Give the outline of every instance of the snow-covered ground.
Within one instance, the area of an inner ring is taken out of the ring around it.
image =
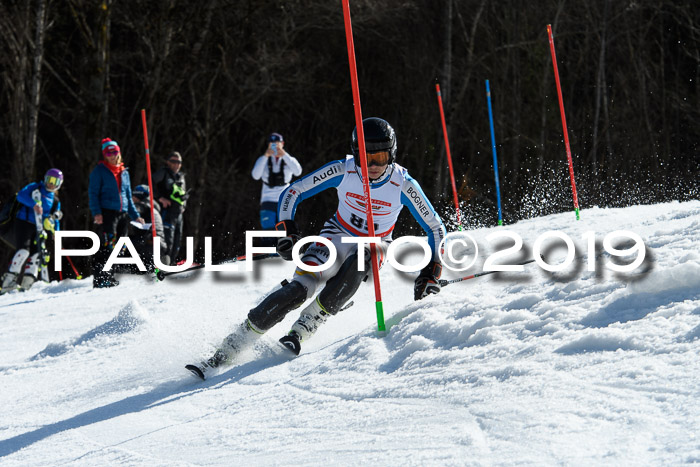
[[[599,242],[610,232],[623,229],[638,233],[646,245],[647,261],[631,274],[616,274],[605,267],[609,255],[598,256],[596,271],[588,271],[585,258],[563,272],[547,273],[535,264],[526,265],[523,272],[492,275],[449,285],[440,294],[415,303],[412,299],[412,278],[387,267],[381,273],[385,313],[391,328],[385,337],[377,337],[373,287],[365,284],[354,298],[355,306],[330,319],[293,359],[275,342],[299,315],[295,310],[236,365],[202,383],[185,371],[183,365],[207,355],[260,298],[291,273],[293,266],[280,260],[258,261],[255,274],[200,273],[154,284],[143,277],[123,276],[117,288],[93,291],[90,280],[40,284],[28,292],[0,296],[0,465],[239,465],[491,465],[495,464],[672,465],[700,462],[700,201],[613,209],[585,209],[577,222],[572,212],[523,221],[515,225],[469,232],[488,256],[486,235],[506,229],[521,235],[528,250],[546,230],[565,232],[577,242],[577,255],[585,255],[584,231],[594,231]],[[548,253],[553,264],[566,253],[561,248]],[[459,277],[446,271],[443,278]]]

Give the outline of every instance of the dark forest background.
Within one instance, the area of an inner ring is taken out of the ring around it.
[[[351,7],[363,116],[382,116],[394,126],[398,139],[398,159],[422,185],[452,229],[452,197],[435,89],[438,81],[442,89],[456,181],[466,226],[495,225],[497,218],[485,82],[490,80],[494,111],[504,222],[573,209],[546,25],[552,23],[581,208],[698,198],[700,123],[700,8],[692,1],[608,0],[535,2],[471,0],[351,0]],[[249,174],[271,131],[283,133],[287,150],[301,161],[305,173],[348,153],[354,117],[341,2],[325,0],[130,0],[0,0],[0,200],[5,201],[27,182],[39,180],[51,166],[62,169],[66,178],[60,193],[66,230],[90,229],[87,192],[88,174],[100,158],[100,139],[110,137],[119,142],[134,185],[147,182],[140,109],[146,109],[153,171],[170,151],[180,151],[191,190],[184,230],[201,248],[204,236],[212,236],[219,259],[242,250],[245,230],[258,229],[259,184]],[[312,234],[335,209],[334,193],[323,193],[310,209],[300,209],[298,219],[304,234]],[[419,231],[416,224],[404,213],[396,235]]]

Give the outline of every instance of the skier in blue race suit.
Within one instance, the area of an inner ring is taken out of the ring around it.
[[[12,227],[13,231],[11,237],[13,245],[17,250],[11,261],[8,271],[3,275],[0,293],[4,293],[16,289],[19,276],[24,272],[19,286],[20,290],[28,290],[41,275],[44,280],[48,281],[48,271],[47,267],[50,257],[45,245],[48,231],[60,230],[61,211],[57,193],[63,182],[63,175],[60,170],[55,168],[47,171],[43,181],[28,184],[17,193],[16,199],[18,207]],[[40,216],[41,228],[37,230],[37,216]]]
[[[351,243],[340,243],[343,237],[368,235],[356,128],[352,140],[353,155],[331,162],[293,183],[283,191],[279,198],[277,230],[285,230],[287,235],[279,240],[276,248],[282,259],[291,260],[292,249],[300,234],[293,217],[300,202],[326,189],[335,188],[338,194],[338,210],[324,225],[319,235],[331,240],[337,252],[337,259],[329,269],[321,272],[310,272],[297,268],[293,279],[269,295],[248,313],[247,319],[225,338],[213,356],[197,365],[187,365],[188,369],[202,378],[214,368],[231,361],[242,350],[250,346],[262,335],[282,320],[288,312],[300,306],[315,295],[317,288],[325,281],[325,286],[310,304],[303,309],[288,334],[280,339],[281,343],[297,355],[301,347],[330,316],[334,315],[348,302],[371,271],[369,246],[364,249],[364,271],[358,271],[358,245]],[[414,299],[418,300],[440,291],[439,279],[441,270],[438,248],[445,234],[443,223],[417,182],[395,161],[397,149],[395,131],[384,119],[368,118],[363,121],[375,231],[375,236],[383,238],[377,249],[380,268],[400,211],[405,205],[427,234],[433,258],[420,273],[414,284]],[[302,256],[302,262],[308,265],[322,265],[329,259],[329,248],[321,242],[311,245]]]

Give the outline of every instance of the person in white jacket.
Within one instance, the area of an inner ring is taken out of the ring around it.
[[[258,158],[252,171],[252,177],[256,180],[262,180],[263,184],[261,192],[260,215],[260,222],[263,230],[274,230],[277,222],[277,208],[280,195],[288,186],[293,176],[299,176],[302,172],[302,168],[298,160],[284,150],[284,139],[280,133],[272,133],[268,139],[268,145],[264,154]]]

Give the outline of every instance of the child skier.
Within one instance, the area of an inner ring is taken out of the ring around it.
[[[63,182],[63,175],[61,170],[53,168],[46,172],[43,181],[28,184],[17,193],[16,199],[19,205],[13,224],[13,234],[9,236],[13,241],[13,245],[17,249],[8,269],[2,278],[1,294],[17,289],[17,281],[24,268],[24,274],[19,285],[20,290],[28,290],[41,275],[44,280],[48,281],[48,271],[46,267],[50,259],[45,243],[48,231],[60,230],[60,219],[62,214],[60,210],[60,203],[56,194]]]

